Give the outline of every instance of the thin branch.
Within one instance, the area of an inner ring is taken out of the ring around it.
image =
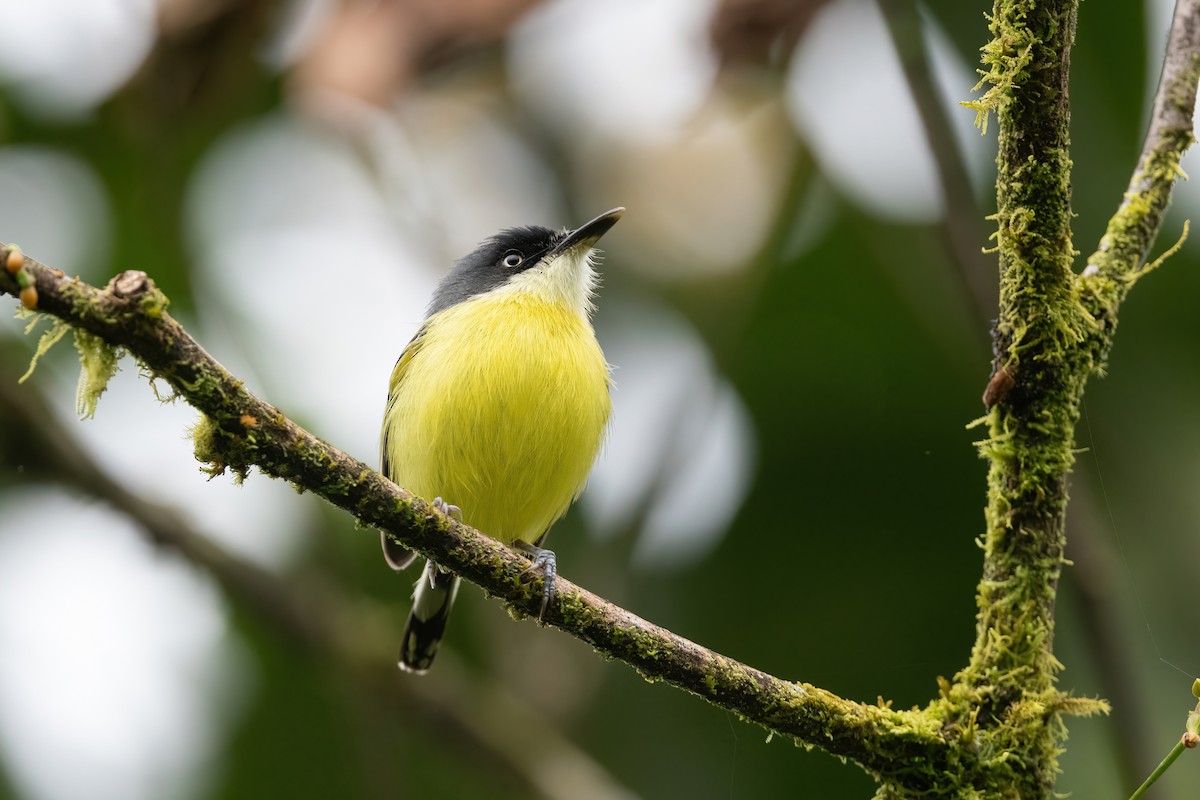
[[[1176,743],[1168,754],[1129,798],[1129,800],[1138,800],[1143,797],[1148,789],[1161,778],[1170,767],[1187,748],[1186,741],[1182,740]]]
[[[1177,0],[1169,32],[1161,74],[1140,156],[1120,206],[1110,220],[1097,249],[1076,281],[1081,302],[1094,321],[1087,342],[1094,371],[1102,371],[1114,338],[1118,308],[1135,282],[1160,262],[1146,264],[1177,181],[1183,174],[1179,165],[1185,152],[1194,142],[1193,124],[1200,72],[1200,0]],[[1101,659],[1103,673],[1123,668],[1124,656],[1113,659]],[[1137,762],[1145,761],[1144,748],[1139,740]],[[1089,592],[1086,570],[1080,586]],[[1128,738],[1131,732],[1122,728],[1122,736]],[[1125,712],[1132,716],[1137,710],[1129,709]]]
[[[117,275],[103,291],[28,259],[25,270],[35,279],[40,309],[129,352],[207,417],[196,430],[197,457],[218,471],[228,468],[244,476],[251,466],[323,497],[369,526],[388,531],[401,542],[502,599],[516,612],[536,617],[540,606],[541,582],[527,577],[528,561],[500,543],[434,511],[430,505],[393,484],[370,467],[311,435],[249,391],[199,346],[166,311],[167,300],[144,273],[133,271]],[[648,679],[666,681],[773,731],[852,759],[872,773],[900,779],[919,764],[923,770],[947,757],[939,726],[919,713],[848,701],[818,687],[782,680],[709,650],[650,623],[560,578],[555,602],[546,610],[545,621],[589,643],[603,654],[630,664]],[[12,275],[1,273],[0,292],[16,295],[20,289]]]
[[[1102,363],[1111,340],[1117,307],[1133,284],[1144,272],[1144,265],[1157,235],[1175,183],[1183,175],[1180,165],[1183,154],[1194,141],[1193,124],[1200,68],[1200,0],[1177,0],[1169,33],[1163,67],[1138,165],[1132,176],[1122,202],[1110,221],[1096,251],[1089,259],[1081,280],[1085,305],[1098,319],[1105,335],[1096,339],[1101,348],[1097,360]]]
[[[513,774],[538,796],[557,800],[569,795],[548,776],[562,769],[573,775],[570,797],[615,798],[629,795],[616,779],[566,739],[551,724],[497,686],[483,692],[461,677],[444,689],[445,675],[455,675],[453,660],[439,666],[440,679],[414,692],[414,683],[396,680],[390,666],[395,646],[375,618],[381,615],[363,614],[362,603],[351,603],[336,586],[306,581],[304,585],[293,584],[229,552],[170,508],[148,500],[114,478],[84,449],[32,387],[18,387],[12,375],[0,374],[0,420],[24,433],[27,452],[35,455],[42,474],[109,504],[135,522],[153,544],[173,551],[204,570],[230,597],[271,626],[272,630],[294,645],[321,655],[358,678],[347,683],[365,695],[364,706],[373,707],[381,696],[404,708],[405,715],[420,714],[428,729],[480,752],[481,760]],[[537,751],[513,746],[517,741],[538,740]],[[504,709],[503,716],[486,710],[499,705]]]

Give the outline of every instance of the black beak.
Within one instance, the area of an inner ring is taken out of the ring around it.
[[[598,216],[572,231],[552,249],[552,254],[578,248],[590,248],[617,222],[625,211],[624,207],[617,207]]]

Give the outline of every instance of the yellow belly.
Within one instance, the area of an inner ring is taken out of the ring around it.
[[[384,448],[391,480],[426,500],[438,496],[462,509],[464,522],[504,542],[537,540],[565,511],[582,490],[601,443],[610,408],[608,368],[588,320],[569,307],[523,295],[502,295],[466,301],[428,319],[417,351],[398,367],[385,420]]]

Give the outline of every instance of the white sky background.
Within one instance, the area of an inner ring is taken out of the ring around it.
[[[284,113],[248,122],[213,148],[188,191],[188,226],[196,260],[208,267],[197,279],[200,319],[184,321],[220,360],[303,424],[359,458],[374,463],[387,379],[393,362],[420,322],[428,296],[449,262],[501,227],[514,224],[571,225],[549,171],[509,119],[451,93],[409,97],[395,114],[369,114],[365,139],[381,172],[372,176],[349,143]],[[102,508],[48,491],[6,499],[0,526],[0,748],[20,792],[37,799],[145,798],[202,796],[198,776],[253,682],[253,670],[229,639],[222,599],[201,575],[143,545],[126,521]],[[623,269],[621,237],[638,233],[636,197],[655,213],[655,230],[697,234],[696,219],[764,218],[775,201],[769,181],[752,181],[738,192],[696,191],[695,205],[665,203],[647,190],[688,171],[702,188],[757,169],[754,126],[708,97],[714,68],[705,47],[704,26],[713,3],[558,0],[534,12],[517,28],[509,65],[516,93],[542,118],[570,129],[584,162],[616,153],[636,158],[642,173],[619,176],[591,211],[627,204],[631,211],[607,239],[609,269]],[[614,428],[583,508],[599,534],[619,529],[649,483],[646,470],[667,452],[681,465],[662,492],[635,554],[644,568],[684,567],[716,546],[752,479],[756,436],[743,405],[686,321],[645,301],[623,303],[602,343],[617,369]],[[787,111],[838,193],[876,214],[901,221],[935,220],[942,205],[924,139],[877,10],[868,0],[841,0],[824,10],[807,35],[788,76]],[[241,488],[199,475],[183,431],[195,416],[186,406],[160,406],[128,361],[93,421],[69,424],[119,476],[178,506],[197,526],[260,563],[280,568],[304,543],[305,501],[284,485],[254,476]],[[135,68],[149,45],[152,0],[0,1],[0,80],[45,114],[86,114]],[[99,184],[84,163],[47,149],[0,147],[0,214],[4,234],[40,259],[100,283],[123,265],[88,261],[111,217]],[[961,130],[976,178],[986,174],[992,146],[971,128],[972,114],[957,107],[976,78],[927,23],[944,102]],[[738,269],[757,241],[714,242],[710,265],[699,250],[697,271]],[[70,418],[74,376],[50,367],[35,376]],[[707,138],[718,143],[684,170],[659,155]],[[375,290],[356,294],[353,305],[337,302],[338,271]],[[1169,1],[1153,0],[1157,32]]]

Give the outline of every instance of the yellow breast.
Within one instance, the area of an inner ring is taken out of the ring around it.
[[[427,500],[439,496],[462,509],[464,522],[508,544],[517,539],[535,543],[581,492],[598,451],[610,410],[609,371],[589,321],[572,307],[524,294],[502,294],[465,301],[430,318],[420,338],[397,366],[386,416],[384,446],[391,480]]]

